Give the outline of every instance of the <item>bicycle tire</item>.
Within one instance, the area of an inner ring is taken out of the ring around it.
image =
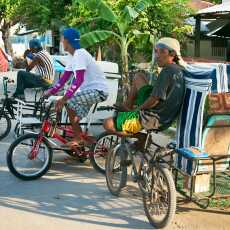
[[[153,166],[152,169],[155,168],[155,170],[159,170],[161,174],[165,179],[168,191],[168,207],[167,212],[165,216],[161,221],[157,220],[155,216],[150,214],[150,208],[148,202],[148,195],[143,195],[143,204],[145,213],[149,221],[149,222],[154,228],[159,229],[163,228],[169,225],[173,219],[176,211],[176,191],[174,181],[171,173],[167,167],[160,165],[158,166]]]
[[[33,180],[37,179],[41,177],[50,169],[52,161],[53,152],[49,145],[48,141],[46,139],[42,139],[41,143],[40,143],[39,147],[40,147],[42,143],[47,149],[48,150],[47,153],[48,158],[45,163],[41,170],[37,173],[35,173],[31,175],[27,175],[20,172],[14,164],[13,161],[14,152],[17,146],[21,143],[27,139],[31,139],[35,140],[38,138],[38,134],[30,133],[29,133],[22,136],[21,136],[12,143],[9,148],[7,154],[7,165],[11,173],[17,177],[23,180]]]
[[[105,170],[106,180],[107,186],[111,194],[115,196],[119,196],[122,190],[126,185],[127,181],[127,167],[125,164],[121,164],[127,159],[127,153],[122,150],[121,145],[117,145],[117,146],[110,151],[109,152],[106,161],[106,166]],[[112,173],[119,173],[119,170],[121,173],[121,174],[116,188],[113,184],[113,180]],[[117,155],[118,156],[120,157],[119,168],[116,167],[114,171],[114,159]],[[111,167],[112,164],[112,169]]]
[[[3,118],[3,122],[5,123],[4,120],[5,120],[7,125],[6,128],[3,133],[0,133],[0,140],[1,140],[7,136],[8,136],[9,133],[11,129],[11,120],[9,116],[4,112],[2,112],[2,114],[0,116],[0,120],[1,122]]]
[[[95,145],[92,145],[90,151],[92,154],[89,155],[89,158],[92,165],[95,170],[103,174],[105,174],[105,168],[106,160],[108,153],[109,150],[119,143],[121,138],[116,135],[111,134],[107,132],[104,132],[97,137],[97,141]],[[100,151],[98,154],[99,149],[102,148],[102,153],[100,157]],[[99,155],[100,159],[98,161],[98,157]]]
[[[17,122],[14,129],[14,135],[15,139],[16,139],[23,135],[24,134],[24,130],[22,130],[22,134],[21,135],[19,134],[20,128],[19,129],[20,122]]]

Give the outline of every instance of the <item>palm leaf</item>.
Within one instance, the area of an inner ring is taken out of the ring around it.
[[[146,9],[148,7],[152,5],[154,5],[152,4],[156,1],[154,0],[140,0],[140,2],[139,0],[134,8],[135,11],[139,13],[140,13]]]
[[[135,40],[138,40],[138,43],[135,44],[138,44],[139,47],[137,48],[143,48],[149,43],[153,44],[155,39],[154,40],[154,36],[148,32],[141,32],[137,30],[133,30],[133,40],[132,38],[131,42]]]
[[[127,23],[129,23],[133,21],[138,17],[141,12],[142,12],[148,7],[152,5],[153,5],[154,1],[155,0],[142,0],[138,1],[134,8],[127,6],[126,6],[124,10],[124,14],[123,16],[127,21]]]
[[[135,7],[126,6],[124,9],[124,11],[119,20],[119,27],[122,34],[124,34],[128,27],[130,23],[131,23],[138,17],[141,12],[145,10],[145,9],[153,4],[155,0],[141,0],[139,1],[138,1]]]
[[[95,30],[97,31],[90,32],[85,34],[81,36],[81,46],[85,48],[89,47],[95,44],[105,40],[112,36],[112,35],[118,36],[111,31],[101,30]]]

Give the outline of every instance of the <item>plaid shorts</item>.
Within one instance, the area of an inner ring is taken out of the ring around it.
[[[67,107],[75,111],[76,115],[77,116],[81,119],[87,116],[90,109],[93,104],[99,103],[106,100],[108,96],[108,94],[102,91],[97,90],[93,89],[89,89],[91,90],[87,90],[79,92],[78,92],[70,98],[67,102]]]
[[[140,120],[143,128],[147,130],[154,129],[159,129],[160,125],[159,121],[160,119],[160,117],[156,113],[146,110],[142,111],[140,111]]]

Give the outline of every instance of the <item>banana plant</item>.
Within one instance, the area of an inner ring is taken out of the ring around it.
[[[128,49],[129,45],[137,39],[141,41],[153,42],[153,36],[149,33],[144,33],[137,30],[133,27],[133,23],[137,18],[145,9],[153,4],[155,0],[141,0],[137,1],[135,7],[125,6],[124,10],[119,14],[114,12],[106,3],[101,0],[74,0],[78,3],[82,4],[90,10],[97,13],[98,17],[94,18],[88,19],[77,28],[82,32],[81,41],[81,45],[86,48],[94,45],[95,44],[112,38],[118,45],[120,49],[122,65],[121,69],[122,75],[122,87],[126,88],[129,84],[128,79]],[[101,25],[100,21],[104,21],[107,26],[103,29],[101,29],[101,26],[96,26],[93,30],[88,26],[91,24],[97,25]]]

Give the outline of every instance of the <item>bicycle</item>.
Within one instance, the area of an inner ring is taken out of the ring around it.
[[[142,194],[143,198],[144,211],[151,225],[157,228],[162,228],[170,224],[175,214],[176,208],[176,190],[171,170],[173,161],[173,149],[167,149],[160,146],[152,141],[151,134],[153,132],[157,133],[159,130],[148,130],[144,146],[144,148],[140,151],[135,148],[136,139],[133,143],[133,137],[122,137],[120,144],[119,144],[109,152],[106,162],[106,178],[107,186],[112,195],[118,196],[127,183],[128,166],[131,166],[132,171],[131,173],[133,181],[137,183]],[[155,145],[156,150],[152,150]]]
[[[7,156],[7,164],[10,171],[12,173],[17,177],[24,180],[31,180],[36,179],[44,175],[48,171],[51,166],[53,154],[53,150],[61,150],[72,156],[76,157],[82,162],[89,158],[92,165],[98,172],[105,173],[105,160],[109,149],[113,146],[119,143],[120,139],[113,135],[106,133],[101,134],[97,139],[97,141],[85,146],[72,150],[66,147],[62,147],[59,143],[55,143],[54,140],[56,140],[62,144],[66,144],[74,135],[69,123],[60,123],[56,117],[56,113],[52,112],[53,105],[53,101],[48,107],[42,121],[42,125],[39,133],[29,133],[22,136],[15,140],[8,149]],[[83,136],[82,134],[82,139],[87,140],[88,136],[88,130],[87,128]]]
[[[8,92],[9,94],[8,87],[8,83],[14,83],[14,81],[6,77],[3,77],[3,93],[4,97],[1,101],[0,114],[0,140],[1,140],[7,136],[11,130],[12,122],[11,120],[18,120],[14,130],[16,136],[19,136],[20,132],[19,133],[20,127],[20,123],[19,119],[22,117],[39,117],[42,110],[41,105],[41,101],[36,101],[36,97],[35,96],[35,101],[25,102],[22,101],[18,99],[16,99],[9,97]],[[27,110],[28,114],[22,114],[22,109]]]

